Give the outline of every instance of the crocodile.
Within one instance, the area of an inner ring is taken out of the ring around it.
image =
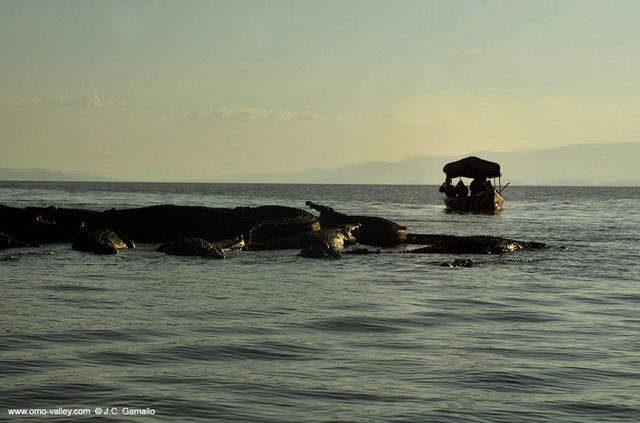
[[[337,250],[330,248],[326,246],[314,246],[313,247],[303,248],[298,254],[299,257],[310,258],[337,259],[341,259],[341,254]]]
[[[313,247],[325,247],[337,249],[341,249],[346,245],[353,244],[356,240],[351,232],[360,227],[360,224],[346,224],[337,228],[314,230],[296,234],[285,237],[266,240],[266,241],[252,241],[248,244],[247,249],[252,250],[291,249],[301,249]]]
[[[232,239],[215,242],[210,242],[201,238],[191,237],[183,237],[162,245],[156,250],[172,255],[209,257],[222,259],[226,258],[225,251],[242,249],[244,246],[244,241],[242,236]]]
[[[297,215],[269,218],[264,219],[255,224],[250,230],[248,238],[250,243],[256,243],[265,242],[269,240],[291,236],[311,231],[316,231],[321,229],[318,219],[310,213],[303,210],[295,209],[305,213]]]
[[[431,245],[415,249],[404,251],[407,253],[456,253],[483,254],[498,254],[525,249],[534,249],[551,248],[547,245],[539,242],[529,242],[521,241],[495,236],[462,236],[446,235],[438,240],[434,240]]]
[[[199,206],[158,205],[154,206],[125,210],[110,210],[105,213],[105,218],[110,226],[142,242],[167,242],[182,237],[195,237],[214,242],[231,239],[242,236],[246,240],[254,239],[264,241],[270,239],[283,237],[320,228],[315,216],[305,210],[282,206],[268,205],[255,207],[215,208]]]
[[[156,205],[145,207],[126,209],[112,209],[104,211],[59,208],[53,207],[34,207],[20,208],[0,206],[0,231],[26,243],[41,243],[72,242],[83,231],[108,228],[119,234],[140,242],[168,242],[181,237],[197,237],[213,242],[243,236],[245,240],[253,237],[260,240],[283,237],[319,228],[318,219],[306,210],[280,206],[240,207],[233,209],[198,206]]]
[[[72,242],[78,232],[86,226],[85,222],[93,220],[100,216],[100,212],[89,210],[56,208],[52,206],[48,207],[33,207],[19,208],[0,205],[0,230],[13,237],[29,244]]]
[[[378,250],[375,251],[362,248],[355,248],[342,251],[323,245],[325,246],[315,246],[302,249],[297,256],[308,258],[340,259],[343,254],[352,255],[359,255],[378,254],[382,253]]]
[[[33,247],[37,247],[39,244],[33,244],[25,242],[3,232],[0,232],[0,249],[17,248]]]
[[[452,262],[444,262],[439,265],[443,267],[448,267],[452,268],[457,267],[473,267],[474,263],[471,259],[456,259]]]
[[[542,258],[506,258],[508,259],[504,259],[504,263],[530,263],[537,262],[543,260]]]
[[[118,210],[114,209],[108,210],[103,213],[102,221],[117,232],[125,234],[139,242],[169,242],[182,237],[200,238],[212,242],[236,237],[240,235],[248,235],[249,231],[258,222],[233,213],[230,209],[196,206],[160,205],[146,207]]]
[[[72,248],[79,251],[92,252],[98,254],[118,254],[120,249],[134,247],[131,243],[126,242],[113,231],[108,229],[97,229],[80,233],[76,238],[72,245]]]
[[[335,228],[344,224],[353,224],[357,223],[362,226],[352,232],[358,243],[376,246],[394,246],[406,242],[406,230],[407,228],[387,219],[379,217],[369,216],[348,215],[335,211],[333,208],[307,201],[306,205],[315,210],[320,212],[319,220],[321,228]]]

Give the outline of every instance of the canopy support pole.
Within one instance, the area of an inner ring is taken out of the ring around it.
[[[498,193],[499,194],[501,194],[503,190],[507,188],[507,187],[510,183],[511,182],[507,183],[503,188],[502,187]]]

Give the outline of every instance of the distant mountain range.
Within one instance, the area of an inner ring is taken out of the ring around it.
[[[399,161],[383,161],[367,162],[345,166],[333,169],[311,169],[299,172],[242,174],[216,178],[208,182],[288,183],[367,184],[440,184],[444,179],[443,166],[447,163],[471,155],[477,156],[501,164],[503,174],[502,183],[510,182],[515,185],[585,185],[640,186],[640,168],[638,164],[640,157],[640,143],[581,144],[549,149],[507,152],[476,151],[465,155],[453,156],[416,156]],[[84,175],[41,169],[16,169],[0,168],[0,180],[63,181],[107,181],[116,179],[93,175]],[[201,180],[192,182],[207,182]]]
[[[500,152],[478,151],[458,156],[416,156],[399,161],[392,162],[382,161],[368,162],[331,169],[312,169],[300,172],[284,173],[235,175],[218,181],[225,182],[315,183],[376,184],[440,184],[444,179],[443,166],[447,163],[471,155],[499,163],[503,173],[502,184],[509,182],[520,185],[583,185],[640,186],[640,143],[609,143],[607,144],[586,144],[572,145],[558,148],[512,152]]]
[[[108,178],[97,175],[88,175],[69,173],[39,168],[20,169],[0,168],[0,180],[17,181],[84,181],[88,182],[93,181],[102,181],[115,180],[112,178]]]

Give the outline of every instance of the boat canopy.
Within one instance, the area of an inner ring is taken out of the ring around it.
[[[481,177],[490,178],[501,177],[501,172],[500,165],[496,163],[484,160],[474,156],[471,156],[460,160],[446,164],[443,169],[448,178],[465,177],[472,178]]]

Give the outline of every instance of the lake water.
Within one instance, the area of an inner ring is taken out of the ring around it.
[[[295,250],[232,252],[226,260],[168,256],[155,251],[157,245],[143,244],[112,257],[73,251],[67,243],[30,249],[0,250],[0,283],[2,295],[0,346],[0,421],[80,421],[87,417],[10,416],[8,409],[83,409],[119,412],[103,421],[235,422],[640,422],[640,187],[507,187],[503,212],[495,216],[446,214],[436,186],[306,185],[0,182],[0,203],[15,206],[55,206],[106,209],[169,203],[226,207],[274,204],[304,208],[307,199],[345,213],[386,217],[408,227],[409,233],[490,234],[568,247],[488,256],[402,254],[396,249],[384,249],[381,254],[344,256],[341,261],[298,258]],[[440,267],[440,262],[469,257],[477,264],[470,268]],[[124,408],[153,409],[155,414],[144,417],[123,415]]]

